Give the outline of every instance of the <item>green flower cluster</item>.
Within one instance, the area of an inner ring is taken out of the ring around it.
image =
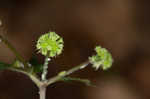
[[[99,47],[101,46],[97,46],[95,49],[95,50],[97,54],[92,56],[93,57],[89,57],[89,60],[92,65],[93,63],[93,66],[96,70],[100,68],[98,67],[102,67],[103,70],[105,70],[111,67],[113,60],[111,54],[104,48]]]
[[[62,38],[54,32],[49,32],[43,35],[38,39],[37,44],[36,46],[39,51],[42,55],[47,56],[48,54],[48,57],[54,57],[62,53],[63,48],[64,44],[63,46],[64,43]]]

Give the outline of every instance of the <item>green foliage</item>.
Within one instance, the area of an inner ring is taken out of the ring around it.
[[[95,49],[95,50],[97,54],[92,56],[93,57],[89,57],[89,60],[92,65],[93,63],[93,66],[96,70],[99,69],[100,66],[103,70],[105,70],[111,67],[113,60],[111,54],[104,48],[99,47],[101,46],[97,46]]]
[[[37,58],[33,56],[29,61],[29,62],[31,65],[33,69],[34,74],[35,73],[39,73],[43,71],[43,64],[41,64],[39,63]]]
[[[7,63],[0,62],[0,70],[8,69],[11,65],[9,64],[5,64]]]
[[[64,43],[62,38],[54,32],[49,32],[43,35],[38,39],[37,44],[36,46],[39,51],[42,55],[47,56],[48,54],[48,57],[54,57],[62,53],[63,47],[64,46],[63,43]]]
[[[87,79],[76,78],[70,77],[63,77],[61,80],[65,82],[70,82],[74,81],[83,83],[88,86],[93,86],[91,83],[91,81]]]

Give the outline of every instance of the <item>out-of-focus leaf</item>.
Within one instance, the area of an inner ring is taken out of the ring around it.
[[[0,62],[0,70],[8,69],[11,65],[9,64],[3,63],[5,62]]]
[[[29,63],[31,64],[31,65],[33,69],[33,72],[38,73],[42,72],[43,70],[43,65],[39,63],[37,58],[34,56],[30,59]]]
[[[86,79],[77,78],[67,77],[63,77],[61,80],[65,82],[70,82],[75,81],[83,83],[88,86],[94,86],[91,82],[90,80]]]

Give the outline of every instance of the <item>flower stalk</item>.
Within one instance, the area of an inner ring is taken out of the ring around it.
[[[49,56],[48,55],[45,57],[45,61],[43,67],[43,71],[41,77],[42,81],[45,81],[47,78],[46,77],[48,73],[48,64],[50,60]],[[49,53],[48,52],[48,54],[49,54]]]

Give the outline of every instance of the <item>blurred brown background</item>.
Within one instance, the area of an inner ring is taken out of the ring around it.
[[[53,59],[49,66],[49,77],[53,76],[58,72],[64,69],[68,69],[84,61],[94,52],[93,50],[96,45],[100,45],[108,49],[112,54],[115,61],[112,68],[108,71],[104,71],[100,70],[96,72],[92,69],[90,67],[80,72],[74,74],[73,76],[77,77],[88,78],[98,86],[96,88],[88,87],[81,84],[75,83],[68,84],[60,83],[55,84],[49,87],[47,94],[47,99],[117,99],[150,99],[150,77],[149,79],[150,71],[150,21],[149,17],[150,3],[148,0],[0,0],[0,18],[3,22],[3,25],[0,30],[0,34],[4,35],[7,37],[26,60],[30,59],[33,53],[36,53],[35,47],[36,41],[40,35],[46,32],[51,31],[55,31],[64,38],[65,44],[64,53],[55,59]],[[0,71],[0,99],[38,99],[38,90],[34,84],[26,77],[20,74],[8,71]],[[0,47],[0,60],[11,63],[15,57],[1,42]],[[39,55],[40,56],[39,61],[43,62],[43,57]]]

